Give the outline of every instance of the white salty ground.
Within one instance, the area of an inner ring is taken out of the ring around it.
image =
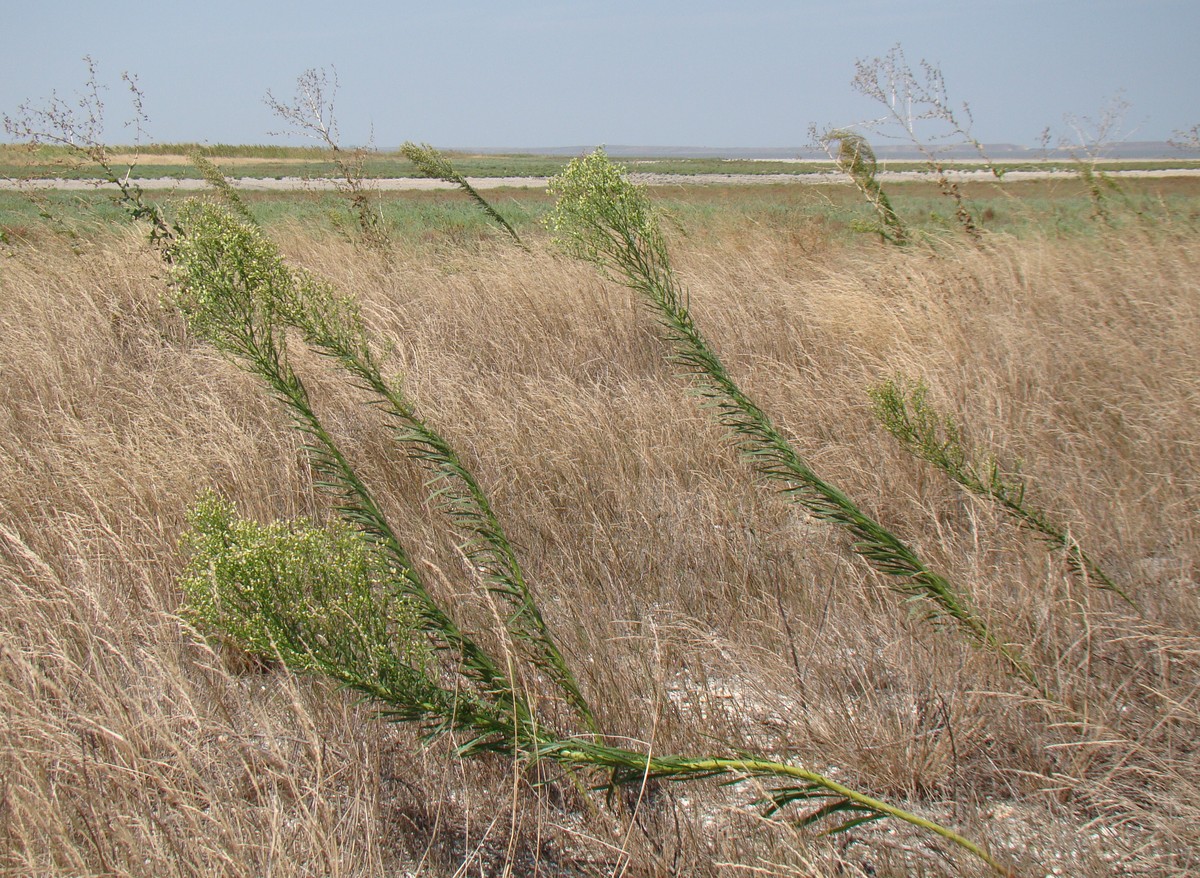
[[[763,185],[767,184],[820,185],[850,183],[850,177],[837,171],[806,174],[630,174],[631,181],[650,186],[702,185]],[[251,191],[335,190],[339,184],[334,179],[278,178],[233,178],[229,181],[235,188]],[[999,181],[986,170],[950,171],[949,178],[960,182],[1012,182],[1076,177],[1072,170],[1010,171]],[[25,188],[77,190],[114,188],[112,184],[94,180],[51,179],[20,180],[0,179],[0,191]],[[430,190],[455,188],[454,184],[426,178],[386,178],[365,181],[373,188],[384,190]],[[546,188],[549,177],[479,177],[467,179],[476,189],[516,188]],[[195,190],[207,188],[205,181],[198,179],[153,178],[134,181],[145,190]],[[1105,172],[1112,178],[1155,178],[1200,176],[1200,169],[1135,170]],[[934,175],[918,171],[886,172],[876,174],[879,181],[932,180]]]

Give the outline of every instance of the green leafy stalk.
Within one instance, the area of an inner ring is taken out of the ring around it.
[[[643,190],[629,182],[623,168],[611,163],[601,149],[589,156],[572,161],[561,175],[551,180],[551,192],[558,196],[557,206],[547,221],[557,240],[569,253],[615,273],[622,282],[647,297],[665,329],[676,361],[686,366],[698,384],[699,394],[737,441],[739,448],[762,477],[783,485],[784,494],[817,517],[845,528],[853,539],[853,549],[878,570],[894,578],[892,588],[914,599],[926,599],[930,617],[952,618],[972,641],[1001,655],[1011,672],[1045,696],[1046,692],[1018,649],[999,640],[963,595],[943,577],[929,569],[911,548],[859,509],[844,493],[818,476],[771,423],[765,413],[738,387],[693,321],[687,306],[687,295],[674,276],[656,214]]]
[[[201,174],[203,179],[212,187],[229,210],[241,221],[251,225],[258,225],[257,221],[240,195],[216,165],[198,151],[194,151],[188,156],[191,162]]]
[[[1049,542],[1052,547],[1065,551],[1069,567],[1089,585],[1112,592],[1136,608],[1135,602],[1075,541],[1066,527],[1058,523],[1046,512],[1026,502],[1027,481],[1018,477],[1006,476],[995,457],[988,454],[980,464],[973,463],[964,447],[960,429],[952,416],[940,414],[927,400],[928,386],[923,382],[897,377],[879,383],[868,391],[876,417],[908,452],[932,464],[968,491],[996,503],[1021,526],[1028,528]]]
[[[943,826],[869,796],[803,767],[744,755],[736,757],[656,755],[574,739],[559,739],[537,728],[527,738],[516,735],[505,714],[435,683],[430,674],[419,636],[420,610],[396,583],[397,570],[381,549],[344,523],[322,527],[305,520],[264,524],[239,517],[232,504],[208,493],[193,507],[182,543],[190,556],[181,582],[187,601],[183,613],[202,629],[227,638],[252,654],[278,660],[294,672],[322,674],[384,706],[383,714],[392,720],[423,723],[431,736],[451,728],[474,732],[477,738],[459,752],[489,749],[511,756],[556,763],[568,771],[601,768],[609,773],[609,785],[636,785],[649,778],[682,781],[725,776],[731,785],[753,780],[783,779],[787,785],[770,788],[761,800],[765,817],[774,817],[796,803],[814,807],[791,821],[802,828],[848,816],[825,832],[833,835],[870,821],[893,818],[934,833],[976,855],[1002,873],[1005,868],[978,845]],[[483,730],[491,746],[472,748]]]
[[[336,498],[340,515],[360,530],[388,556],[397,571],[397,585],[419,608],[423,628],[442,652],[455,656],[459,669],[478,685],[483,700],[499,709],[510,710],[515,718],[492,729],[499,736],[476,741],[478,748],[502,746],[505,736],[535,737],[536,723],[524,698],[519,695],[500,666],[443,611],[425,587],[414,565],[373,497],[311,407],[306,389],[287,359],[282,306],[294,297],[293,278],[275,249],[257,228],[241,223],[213,205],[192,202],[184,208],[180,220],[187,233],[174,247],[176,299],[193,332],[236,360],[264,382],[290,413],[298,429],[306,435],[310,458],[324,488]]]
[[[1086,188],[1092,201],[1093,209],[1092,218],[1103,222],[1112,227],[1112,217],[1108,207],[1108,201],[1109,193],[1121,194],[1121,190],[1115,179],[1096,166],[1095,158],[1089,162],[1077,157],[1074,162],[1077,175]]]
[[[680,781],[729,776],[729,783],[737,784],[754,779],[781,778],[801,784],[768,789],[762,804],[766,805],[765,816],[773,816],[792,803],[803,802],[817,807],[793,821],[797,826],[810,826],[840,814],[851,815],[851,819],[828,830],[825,834],[836,834],[871,821],[893,818],[938,835],[977,856],[1002,875],[1012,875],[1011,869],[994,858],[981,846],[941,825],[852,789],[825,776],[799,766],[749,756],[725,757],[644,754],[636,751],[574,741],[552,741],[541,749],[539,756],[575,766],[592,765],[610,770],[615,784],[635,784],[651,778]]]
[[[591,732],[596,730],[595,717],[540,611],[511,544],[482,487],[448,442],[416,413],[415,408],[395,384],[384,379],[357,305],[311,277],[299,275],[284,313],[289,323],[299,329],[317,350],[335,360],[365,388],[375,394],[383,410],[391,417],[397,439],[412,456],[433,470],[433,496],[466,540],[460,547],[471,566],[481,574],[489,589],[503,598],[513,609],[505,625],[516,641],[526,646],[535,665],[552,679]]]
[[[263,524],[238,517],[232,504],[206,492],[189,511],[189,529],[181,540],[189,561],[180,582],[186,598],[184,615],[204,630],[225,636],[252,654],[277,659],[294,671],[323,674],[366,696],[386,700],[405,717],[425,721],[434,716],[479,717],[460,708],[453,697],[431,681],[418,632],[419,612],[410,596],[395,587],[399,573],[384,553],[343,522],[323,528],[306,520]]]
[[[291,272],[291,283],[282,283],[273,308],[274,318],[301,331],[309,344],[338,363],[366,389],[374,393],[385,412],[393,419],[397,439],[417,459],[434,470],[434,498],[467,540],[460,548],[474,569],[480,572],[490,589],[515,607],[505,620],[507,629],[517,642],[527,646],[535,665],[549,676],[591,732],[597,729],[594,714],[544,620],[512,547],[481,486],[445,439],[417,415],[414,407],[396,386],[384,379],[358,308],[351,299],[338,296],[329,286],[302,272]],[[225,185],[215,187],[224,200],[237,199],[237,194],[209,163],[210,168]],[[246,211],[239,218],[253,224],[253,217]]]
[[[439,179],[457,186],[491,219],[507,233],[517,245],[527,250],[529,249],[512,226],[454,167],[448,158],[437,149],[427,144],[416,144],[407,140],[401,147],[402,154],[411,161],[421,174],[432,179]]]
[[[364,388],[375,393],[384,410],[394,419],[398,441],[409,449],[409,454],[432,468],[437,489],[433,496],[467,540],[460,548],[473,567],[482,574],[489,588],[516,608],[505,620],[507,629],[517,641],[529,647],[535,664],[555,683],[590,731],[597,731],[594,714],[542,616],[511,545],[481,486],[443,437],[421,419],[399,389],[384,379],[356,304],[303,272],[291,272],[290,282],[281,280],[272,307],[273,318],[302,331],[308,343],[346,369]],[[210,162],[208,167],[225,185],[215,187],[223,200],[235,199],[234,209],[245,223],[256,224],[248,211],[238,209],[241,200]],[[351,472],[348,467],[340,471],[344,480]]]
[[[865,137],[847,129],[835,129],[824,134],[820,139],[827,150],[831,150],[831,144],[836,141],[838,146],[834,159],[840,170],[849,175],[857,187],[875,209],[880,221],[877,231],[883,239],[897,245],[908,243],[908,234],[876,177],[877,165],[876,156]]]

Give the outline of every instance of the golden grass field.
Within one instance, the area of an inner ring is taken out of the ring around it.
[[[360,300],[409,396],[473,467],[518,548],[542,607],[606,730],[654,753],[750,749],[795,761],[954,827],[1027,876],[1184,875],[1200,872],[1200,245],[1195,221],[922,245],[901,249],[832,234],[815,222],[770,225],[732,220],[674,235],[671,252],[697,320],[737,379],[815,467],[974,597],[992,626],[1020,645],[1068,708],[1035,699],[994,658],[906,606],[832,528],[813,522],[756,480],[668,362],[652,316],[631,293],[535,240],[528,255],[495,239],[401,243],[390,266],[337,237],[283,222],[270,229],[287,256]],[[607,801],[500,759],[457,760],[448,740],[430,744],[320,679],[294,676],[202,639],[179,618],[180,533],[195,495],[212,487],[261,520],[322,510],[299,436],[251,377],[187,334],[182,320],[163,304],[166,271],[136,231],[118,228],[70,246],[49,234],[0,249],[0,875],[457,876],[948,876],[985,874],[985,866],[900,824],[879,823],[827,838],[761,817],[744,795],[713,784],[650,785]],[[934,403],[957,416],[971,445],[1023,466],[1032,499],[1070,524],[1071,532],[1137,600],[1140,612],[1080,582],[1044,544],[904,451],[871,417],[867,387],[897,372],[927,380]],[[375,413],[316,356],[303,357],[304,375],[324,416],[387,506],[439,595],[468,626],[490,631],[493,614],[427,499],[421,471],[395,450]]]

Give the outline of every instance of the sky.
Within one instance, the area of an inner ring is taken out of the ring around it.
[[[307,0],[208,0],[196,3],[0,0],[0,111],[12,116],[23,102],[43,103],[52,93],[71,100],[87,80],[84,55],[93,57],[106,100],[106,142],[131,143],[132,131],[122,126],[133,114],[120,75],[134,73],[143,93],[149,139],[160,142],[299,143],[299,136],[273,137],[284,125],[263,102],[267,90],[286,101],[294,95],[297,77],[311,67],[336,72],[339,84],[334,107],[342,144],[392,147],[409,139],[445,147],[593,146],[796,147],[810,143],[809,128],[843,127],[878,117],[887,110],[851,88],[856,61],[883,56],[898,43],[914,70],[923,59],[939,67],[955,110],[968,101],[978,141],[1036,146],[1048,127],[1056,140],[1070,131],[1063,117],[1096,120],[1114,100],[1128,103],[1118,138],[1161,141],[1200,122],[1200,3],[1195,0],[840,0],[836,3],[775,0],[605,0],[482,0],[314,2]]]

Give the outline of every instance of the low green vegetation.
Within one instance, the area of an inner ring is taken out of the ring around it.
[[[651,189],[657,205],[696,235],[717,235],[762,224],[803,234],[812,227],[837,237],[853,238],[875,221],[875,213],[850,183],[809,188],[784,184],[754,185],[665,186]],[[1002,192],[987,182],[963,186],[985,230],[1020,235],[1095,233],[1093,202],[1079,180],[1005,181]],[[382,213],[390,234],[398,241],[422,245],[446,242],[467,243],[491,236],[490,221],[467,200],[437,191],[385,191],[374,194],[371,202]],[[83,236],[102,234],[109,226],[129,221],[123,208],[105,191],[42,190],[33,199],[19,191],[0,191],[0,226],[17,238],[48,234],[55,225],[66,224]],[[355,224],[343,198],[331,191],[256,191],[240,188],[239,195],[257,219],[266,226],[298,226],[315,235],[346,235]],[[1186,224],[1196,221],[1200,178],[1178,178],[1124,180],[1121,185],[1128,208],[1115,214],[1117,224]],[[932,236],[956,235],[954,218],[932,182],[888,182],[888,192],[894,195],[896,214],[906,226]],[[538,225],[553,204],[542,189],[513,187],[484,193],[523,238],[538,234]],[[191,193],[153,192],[154,200],[168,207],[182,203]]]
[[[335,520],[324,527],[304,520],[263,524],[240,517],[232,505],[209,493],[194,504],[182,545],[190,561],[180,581],[187,602],[185,616],[202,630],[221,632],[242,648],[267,660],[278,660],[295,669],[334,676],[342,684],[370,694],[376,686],[423,692],[413,698],[429,700],[424,668],[429,659],[418,635],[419,609],[413,601],[388,586],[396,577],[386,558],[359,531]]]

